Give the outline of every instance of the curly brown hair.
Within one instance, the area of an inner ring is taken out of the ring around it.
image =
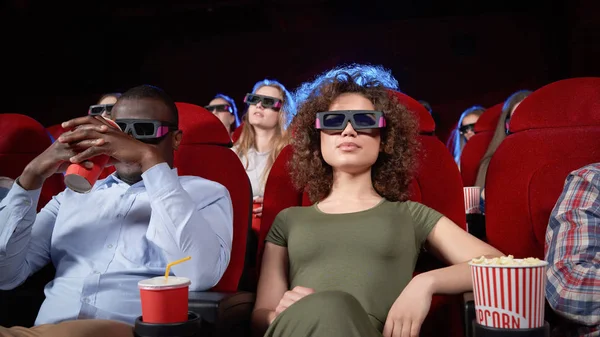
[[[292,136],[293,156],[288,166],[294,183],[298,189],[307,191],[312,202],[322,200],[330,194],[333,182],[333,169],[322,157],[320,142],[320,131],[315,128],[316,113],[328,110],[333,101],[342,94],[349,93],[359,94],[370,100],[378,111],[382,111],[386,119],[386,126],[381,133],[381,151],[372,169],[372,180],[376,192],[389,201],[402,201],[408,199],[408,187],[416,169],[417,154],[419,150],[419,144],[417,140],[418,124],[414,116],[399,102],[397,97],[378,81],[374,80],[360,82],[360,74],[341,73],[333,78],[325,80],[316,89],[312,91],[301,105],[291,125],[293,131]]]

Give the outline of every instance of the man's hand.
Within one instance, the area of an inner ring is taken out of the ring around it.
[[[27,165],[19,179],[19,185],[27,190],[40,189],[46,179],[56,173],[63,173],[71,163],[69,159],[78,154],[76,153],[83,148],[93,146],[100,143],[95,138],[78,144],[72,144],[55,142],[42,153],[35,158]],[[99,125],[89,124],[80,126],[80,132],[102,132],[103,128]],[[83,160],[79,163],[89,169],[93,167],[93,163]],[[69,131],[64,134],[67,136],[72,133]]]
[[[143,143],[124,133],[120,129],[116,128],[103,118],[95,116],[86,116],[65,122],[62,126],[67,129],[73,129],[72,132],[64,134],[59,137],[58,142],[65,144],[76,144],[78,148],[82,148],[84,150],[70,158],[70,163],[80,163],[99,155],[107,155],[113,158],[117,161],[128,164],[140,164],[143,172],[149,168],[157,164],[165,161],[159,152],[156,147]]]

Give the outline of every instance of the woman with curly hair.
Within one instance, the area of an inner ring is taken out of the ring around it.
[[[482,255],[499,256],[500,252],[470,235],[441,214],[419,203],[407,201],[409,184],[415,172],[417,148],[417,124],[414,118],[375,77],[368,77],[359,69],[348,69],[323,78],[302,104],[292,124],[294,154],[289,167],[295,184],[307,191],[314,205],[309,207],[294,207],[283,210],[276,218],[267,237],[252,322],[255,334],[267,336],[361,336],[416,336],[428,312],[433,293],[460,293],[472,290],[468,260]],[[422,244],[453,266],[420,274],[411,278]]]
[[[281,151],[289,142],[289,137],[287,133],[287,127],[296,109],[293,97],[282,84],[274,80],[265,79],[256,83],[252,91],[245,96],[244,102],[248,105],[248,109],[243,119],[242,133],[233,148],[245,167],[250,180],[255,203],[262,204],[265,184],[272,165]],[[262,206],[253,210],[255,217],[260,217],[262,213]]]

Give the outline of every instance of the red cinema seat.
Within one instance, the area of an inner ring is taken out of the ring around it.
[[[47,149],[51,144],[51,140],[45,128],[35,120],[27,116],[18,114],[0,114],[0,176],[4,176],[15,179],[20,175],[29,162]],[[46,180],[43,186],[37,207],[38,211],[56,195],[65,189],[62,175],[58,174],[52,176]]]
[[[213,290],[235,292],[243,271],[246,246],[246,241],[251,211],[252,196],[249,180],[240,160],[230,148],[231,142],[226,130],[219,123],[218,118],[200,106],[177,102],[180,128],[183,132],[182,142],[175,153],[175,165],[180,175],[190,175],[202,177],[222,184],[228,189],[232,199],[234,212],[234,234],[233,249],[229,266],[223,277]]]
[[[462,182],[456,165],[443,143],[433,135],[435,128],[435,124],[431,116],[425,108],[417,101],[402,93],[392,92],[398,97],[399,101],[415,114],[419,120],[420,132],[419,138],[423,149],[420,160],[420,169],[415,179],[410,187],[412,192],[411,200],[420,202],[439,211],[455,222],[462,228],[466,228],[463,200]],[[306,194],[295,189],[291,181],[287,164],[290,160],[292,155],[292,146],[287,146],[279,155],[272,168],[265,187],[262,221],[260,232],[258,262],[262,261],[262,254],[264,247],[264,241],[277,214],[285,208],[302,205],[306,206],[311,204]],[[452,336],[463,336],[463,328],[461,320],[461,296],[434,296],[429,315],[422,327],[422,336],[430,336],[439,335],[439,331],[447,331]],[[419,260],[416,273],[428,270],[431,266],[442,267],[441,262],[433,262],[431,257],[427,256]]]
[[[434,135],[435,129],[435,124],[429,112],[414,99],[402,93],[394,92],[399,101],[411,111],[416,114],[419,121],[419,134],[418,138],[422,148],[419,160],[419,169],[415,178],[411,184],[411,195],[410,200],[419,202],[440,212],[466,231],[466,220],[464,206],[463,185],[457,165],[444,144]],[[435,295],[432,302],[430,311],[421,329],[421,336],[434,336],[439,335],[439,331],[447,331],[449,336],[464,336],[460,310],[462,301],[462,296],[445,296]],[[421,254],[415,270],[415,274],[438,268],[445,267],[442,263],[429,254]]]
[[[234,210],[233,241],[230,263],[221,280],[210,292],[190,292],[190,310],[197,312],[208,324],[203,324],[203,330],[209,326],[219,336],[243,334],[247,330],[255,294],[244,292],[238,292],[244,271],[246,256],[247,235],[250,229],[250,220],[252,205],[252,194],[249,180],[241,162],[231,148],[231,141],[227,132],[218,118],[202,107],[191,104],[177,102],[180,128],[183,132],[183,139],[175,154],[175,165],[180,175],[190,175],[202,177],[222,184],[229,190]]]
[[[488,242],[505,253],[519,258],[528,257],[544,258],[545,234],[551,212],[562,190],[565,179],[570,172],[593,162],[600,162],[600,100],[600,78],[574,78],[559,81],[549,84],[535,91],[520,104],[510,122],[510,134],[501,144],[492,158],[488,170],[486,181],[486,231]]]
[[[502,112],[503,103],[499,103],[487,109],[479,118],[475,126],[475,134],[465,145],[461,154],[461,174],[464,187],[465,186],[474,186],[476,181],[478,171],[480,162],[484,155],[492,139],[499,119]]]
[[[231,137],[233,143],[238,142],[236,141],[240,138],[243,128],[243,123],[241,123],[234,131]]]
[[[22,172],[28,163],[44,151],[51,145],[51,139],[45,128],[35,120],[27,116],[18,114],[0,114],[0,176],[16,179]],[[24,283],[13,290],[0,292],[0,303],[4,303],[0,309],[0,326],[10,327],[16,325],[28,327],[33,325],[35,318],[44,299],[43,286],[54,277],[54,268],[49,264],[33,275]],[[57,194],[64,190],[63,175],[57,174],[47,179],[43,185],[37,207],[38,211]]]

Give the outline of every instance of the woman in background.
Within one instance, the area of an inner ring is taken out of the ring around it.
[[[465,145],[470,138],[474,135],[474,126],[481,115],[485,110],[485,108],[481,106],[472,106],[463,112],[460,117],[457,128],[454,130],[448,145],[451,145],[452,153],[455,161],[460,169],[460,158]]]
[[[255,204],[261,204],[261,207],[254,208],[254,215],[259,218],[262,214],[262,207],[265,183],[273,163],[281,151],[289,142],[287,127],[295,113],[295,105],[294,100],[286,88],[280,83],[274,80],[265,79],[256,83],[251,93],[246,95],[244,101],[248,107],[247,112],[244,117],[244,121],[240,137],[236,142],[233,148],[243,164],[250,179]]]

